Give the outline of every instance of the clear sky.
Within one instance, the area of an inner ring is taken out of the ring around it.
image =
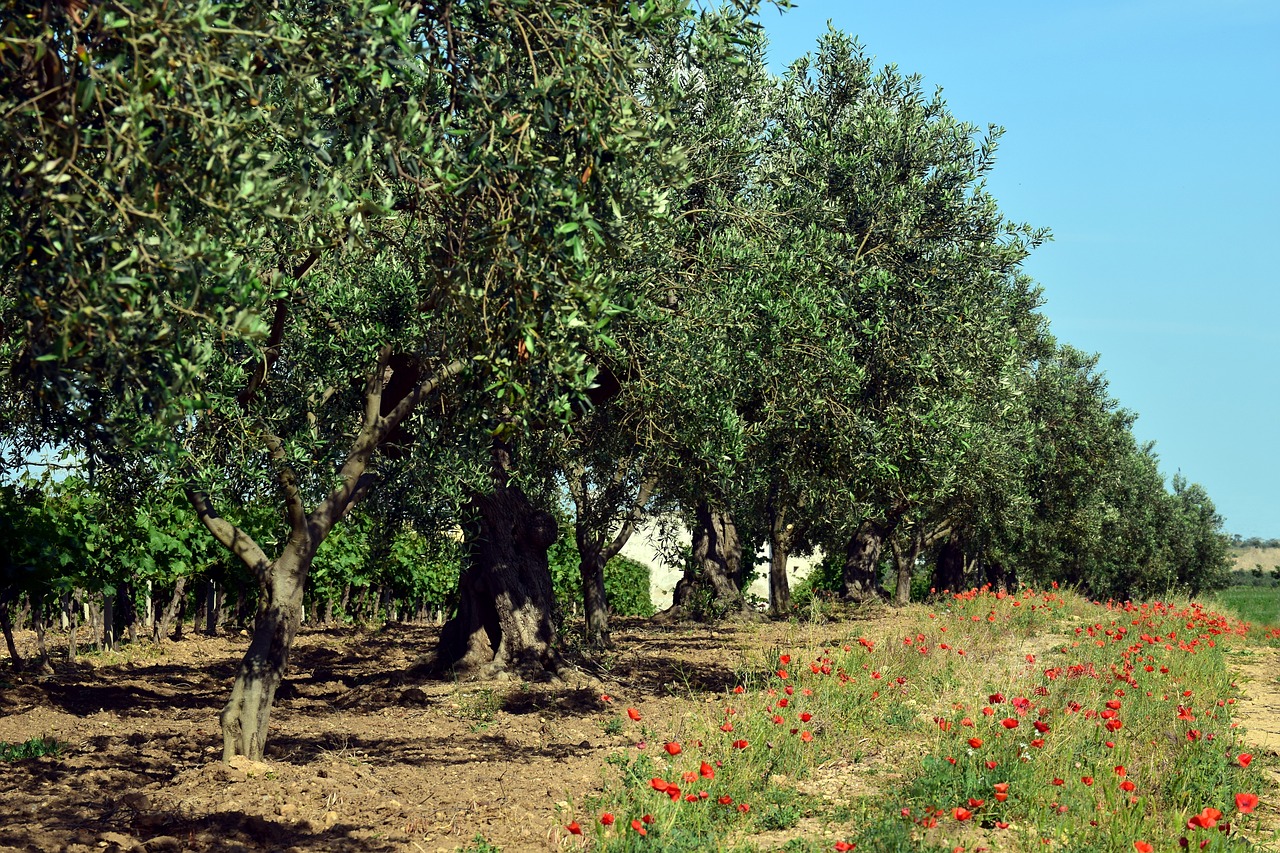
[[[1024,268],[1044,289],[1046,313],[1059,340],[1098,354],[1113,396],[1140,416],[1134,430],[1140,440],[1155,440],[1166,478],[1178,471],[1204,486],[1226,520],[1225,530],[1245,536],[1280,537],[1280,3],[1275,0],[1092,0],[1007,2],[802,0],[784,15],[769,7],[761,15],[770,38],[770,63],[775,72],[813,47],[828,25],[855,35],[877,62],[923,75],[926,91],[941,87],[953,115],[978,125],[998,124],[1006,129],[989,187],[1008,219],[1052,228],[1055,240],[1033,253]]]

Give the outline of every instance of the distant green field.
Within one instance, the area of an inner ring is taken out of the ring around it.
[[[1215,598],[1218,603],[1258,626],[1280,626],[1280,586],[1274,586],[1268,582],[1264,584],[1232,586],[1215,593]]]

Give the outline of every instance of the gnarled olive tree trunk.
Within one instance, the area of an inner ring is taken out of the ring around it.
[[[224,744],[223,760],[243,754],[253,760],[263,760],[269,718],[275,694],[284,677],[292,644],[300,624],[305,581],[316,549],[308,541],[300,540],[289,544],[279,558],[269,566],[267,583],[263,586],[252,640],[239,667],[230,698],[220,715]]]
[[[896,567],[896,585],[892,602],[895,606],[902,607],[910,603],[912,582],[915,566],[924,545],[924,536],[918,532],[911,530],[906,533],[901,543],[897,538],[891,540]]]
[[[608,561],[619,554],[630,538],[654,489],[655,479],[649,478],[642,481],[633,499],[623,491],[629,460],[624,460],[609,486],[593,493],[588,483],[585,471],[581,467],[566,471],[565,476],[575,507],[575,540],[580,557],[579,572],[582,586],[587,645],[596,648],[612,648],[609,627],[610,610],[605,586],[604,571]],[[624,501],[632,503],[616,533],[612,529]]]
[[[783,618],[789,615],[792,607],[791,595],[787,573],[787,565],[795,530],[794,525],[786,521],[786,512],[782,507],[778,507],[771,510],[770,533],[769,616],[776,618]]]
[[[939,547],[931,586],[938,593],[961,591],[965,584],[965,576],[967,560],[961,541],[955,536],[951,536]]]
[[[892,530],[887,523],[869,520],[862,523],[848,543],[844,568],[842,595],[846,600],[859,603],[884,597],[879,581],[879,563],[885,539]]]
[[[374,454],[416,406],[445,382],[463,372],[464,362],[454,361],[418,381],[419,374],[413,371],[414,380],[393,398],[384,394],[390,380],[396,380],[390,347],[383,347],[365,382],[363,422],[338,472],[337,485],[309,515],[282,440],[263,427],[260,435],[281,489],[290,535],[278,558],[271,560],[253,538],[237,526],[220,517],[205,493],[190,485],[186,493],[202,523],[220,544],[236,555],[258,580],[261,596],[251,643],[239,668],[230,699],[221,714],[224,761],[240,754],[259,761],[264,753],[269,716],[274,697],[286,671],[290,650],[301,621],[305,584],[316,551],[332,529],[367,492],[375,478],[368,469]],[[239,401],[248,410],[278,355],[288,310],[287,300],[279,300],[265,363],[255,372]]]
[[[674,591],[672,607],[660,615],[665,620],[684,617],[705,618],[716,614],[741,613],[747,608],[743,595],[742,544],[731,514],[727,509],[711,507],[707,502],[700,502],[695,509],[695,524],[692,536],[692,561],[685,575],[678,583]]]
[[[553,515],[535,507],[518,487],[500,486],[491,493],[473,499],[474,515],[466,530],[470,561],[459,581],[459,607],[456,615],[443,627],[435,665],[466,679],[488,677],[512,670],[527,678],[545,677],[558,671],[560,663],[556,648],[558,636],[554,617],[555,601],[546,553],[559,534]]]

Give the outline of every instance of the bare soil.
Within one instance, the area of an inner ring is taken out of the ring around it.
[[[741,670],[758,666],[770,650],[821,647],[851,633],[882,639],[894,630],[893,615],[884,614],[856,623],[799,627],[776,623],[661,627],[637,620],[615,626],[616,651],[589,662],[580,658],[559,683],[421,681],[405,676],[436,644],[436,629],[396,625],[374,632],[343,629],[304,631],[297,640],[289,676],[275,703],[266,764],[222,763],[218,717],[248,636],[192,637],[158,648],[143,644],[116,655],[88,656],[52,675],[0,673],[0,742],[18,743],[47,734],[65,745],[62,754],[0,765],[0,851],[107,851],[451,851],[470,846],[478,835],[507,851],[562,849],[571,844],[563,825],[603,783],[607,755],[636,750],[635,742],[609,726],[631,705],[658,729],[676,730],[690,709],[737,684]],[[1260,754],[1280,749],[1280,650],[1256,648],[1240,665],[1247,700],[1240,712]],[[833,766],[819,780],[849,796],[874,795],[861,789],[884,780],[857,779]],[[35,651],[31,635],[19,635],[27,652]]]
[[[450,851],[470,845],[478,835],[507,851],[561,848],[571,805],[601,788],[607,754],[637,749],[633,739],[610,732],[609,723],[633,705],[659,727],[686,712],[691,695],[722,692],[736,684],[736,667],[778,645],[802,643],[792,627],[762,623],[715,627],[659,627],[643,621],[618,620],[614,633],[617,651],[571,667],[562,681],[551,683],[426,681],[407,678],[406,673],[436,645],[437,629],[395,625],[373,632],[344,629],[303,631],[296,643],[288,676],[275,702],[265,764],[221,763],[220,711],[248,636],[192,637],[159,648],[142,644],[115,655],[89,656],[48,676],[0,671],[0,742],[18,743],[48,735],[66,745],[60,755],[0,765],[0,851],[331,851]],[[26,653],[34,652],[34,637],[19,635]]]

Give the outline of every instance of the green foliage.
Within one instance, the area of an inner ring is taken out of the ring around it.
[[[614,615],[648,617],[654,615],[655,610],[650,593],[650,570],[647,565],[619,555],[606,562],[604,573],[606,595],[611,611]],[[556,600],[562,612],[573,612],[580,608],[583,599],[578,551],[571,534],[563,532],[549,551],[548,558]]]
[[[0,742],[0,763],[8,763],[28,759],[60,754],[64,750],[64,745],[48,735],[44,737],[34,738],[20,744],[12,744],[5,742]]]

